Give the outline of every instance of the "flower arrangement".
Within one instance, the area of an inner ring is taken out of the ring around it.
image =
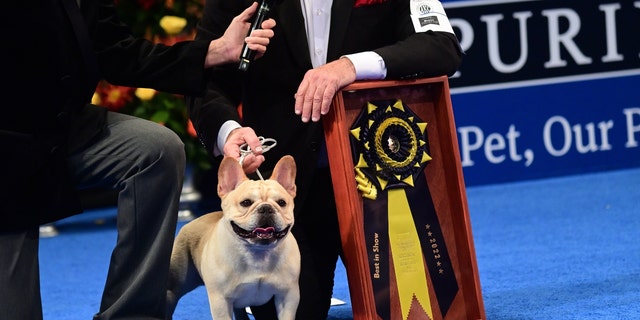
[[[98,86],[93,97],[92,103],[106,107],[110,110],[128,114],[153,121],[161,124],[173,130],[183,141],[188,162],[198,169],[207,170],[211,168],[211,162],[206,151],[197,138],[193,126],[188,118],[183,96],[167,93],[145,88],[135,88],[112,85],[103,80]],[[195,27],[202,11],[203,0],[115,0],[119,17],[122,21],[130,26],[134,35],[146,38],[154,42],[171,45],[179,41],[193,39],[195,32]]]

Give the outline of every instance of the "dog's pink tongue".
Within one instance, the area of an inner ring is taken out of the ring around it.
[[[253,232],[258,238],[263,239],[268,239],[272,238],[275,232],[275,228],[273,227],[268,227],[266,228],[255,228],[253,231]]]

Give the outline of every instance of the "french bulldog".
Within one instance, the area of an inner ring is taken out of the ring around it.
[[[284,156],[277,163],[268,180],[252,180],[247,177],[238,161],[230,157],[225,157],[219,166],[217,191],[221,201],[221,211],[205,214],[185,224],[177,234],[172,251],[167,299],[168,314],[172,315],[180,298],[197,287],[204,285],[206,289],[212,318],[216,320],[232,320],[234,309],[243,309],[248,306],[262,305],[274,298],[279,320],[294,320],[299,301],[300,252],[296,240],[290,231],[294,224],[294,208],[296,165],[292,156]]]

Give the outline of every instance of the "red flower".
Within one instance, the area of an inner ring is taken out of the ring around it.
[[[187,123],[187,133],[192,137],[197,137],[197,133],[191,120],[188,120]]]
[[[372,5],[379,4],[386,2],[388,0],[356,0],[354,4],[354,8]]]
[[[137,0],[138,4],[145,10],[149,10],[154,4],[158,2],[159,1],[153,0]]]
[[[96,92],[100,97],[101,104],[105,107],[112,111],[118,111],[133,100],[135,88],[119,86],[116,86],[103,81],[97,86]]]

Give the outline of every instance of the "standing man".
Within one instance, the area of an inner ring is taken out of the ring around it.
[[[112,254],[100,308],[93,319],[165,319],[167,280],[185,163],[184,147],[177,135],[167,128],[153,122],[117,113],[89,104],[99,79],[105,79],[113,84],[138,87],[148,87],[175,93],[200,95],[212,66],[230,63],[237,65],[245,41],[261,56],[273,34],[274,19],[265,21],[260,30],[247,37],[251,18],[258,4],[247,2],[217,39],[185,41],[171,47],[132,37],[129,28],[118,21],[113,0],[42,0],[34,2],[13,1],[4,9],[0,21],[7,24],[3,50],[4,97],[16,103],[4,103],[0,123],[1,172],[0,231],[0,319],[38,320],[43,318],[40,294],[38,250],[39,244],[39,225],[78,213],[82,210],[76,193],[79,189],[99,186],[118,190],[117,230],[118,239]]]
[[[268,51],[261,60],[251,63],[248,72],[238,71],[237,66],[224,66],[213,76],[205,96],[188,99],[188,111],[201,140],[212,154],[239,157],[239,145],[255,140],[256,134],[277,140],[277,146],[266,155],[255,149],[256,154],[244,159],[245,172],[259,165],[263,174],[271,170],[280,157],[287,154],[293,155],[298,165],[297,183],[298,191],[295,200],[296,223],[292,231],[298,241],[302,257],[302,269],[299,283],[302,294],[296,319],[326,319],[332,294],[335,267],[342,250],[330,173],[327,162],[321,116],[327,113],[336,91],[355,81],[369,79],[398,79],[452,75],[460,65],[462,56],[461,48],[440,2],[434,0],[288,0],[278,2],[269,14],[278,21]],[[206,0],[203,18],[198,28],[197,39],[209,40],[220,36],[231,20],[249,2],[221,0]],[[274,319],[273,305],[252,309],[257,320]],[[236,111],[241,103],[242,118]]]

